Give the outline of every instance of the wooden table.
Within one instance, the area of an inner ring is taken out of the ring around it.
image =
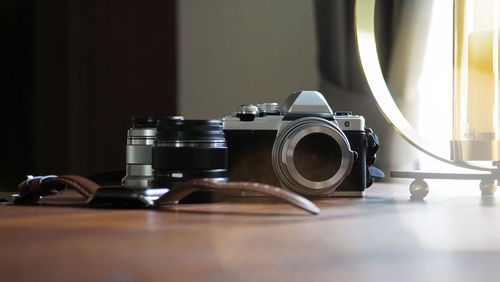
[[[94,209],[73,207],[0,205],[0,281],[267,281],[498,281],[500,276],[500,206],[496,197],[480,197],[476,182],[459,189],[454,183],[431,184],[431,193],[424,202],[410,202],[407,184],[377,184],[368,190],[365,199],[327,199],[316,201],[323,212],[318,216],[313,216],[285,204],[262,199],[243,200],[211,204],[178,206],[157,210]]]

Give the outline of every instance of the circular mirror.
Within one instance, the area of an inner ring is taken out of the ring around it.
[[[441,161],[457,166],[479,170],[495,170],[491,162],[476,162],[452,159],[450,155],[450,143],[452,139],[453,109],[453,0],[423,1],[413,1],[411,9],[402,9],[399,13],[395,28],[391,30],[394,34],[391,46],[390,72],[383,73],[377,48],[376,33],[376,0],[356,0],[355,18],[357,43],[361,64],[371,91],[379,108],[387,120],[396,131],[400,135],[419,150]],[[400,110],[406,106],[415,115],[405,116]]]

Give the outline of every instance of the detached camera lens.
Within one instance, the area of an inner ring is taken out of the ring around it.
[[[218,181],[227,181],[227,146],[222,127],[222,122],[219,120],[169,120],[161,119],[157,121],[157,130],[155,144],[153,148],[152,162],[154,179],[154,186],[172,189],[177,183],[196,178],[209,178]],[[213,192],[196,192],[186,198],[187,202],[205,202],[213,200]]]
[[[132,127],[127,132],[126,157],[126,175],[122,180],[123,187],[145,189],[152,187],[153,174],[151,165],[152,161],[151,156],[156,133],[156,126],[157,118],[153,117],[134,117],[132,120]],[[170,120],[182,120],[183,116],[171,116],[163,118]]]

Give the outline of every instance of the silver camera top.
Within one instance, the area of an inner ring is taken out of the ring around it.
[[[286,100],[282,108],[281,113],[285,120],[296,119],[295,117],[299,116],[303,117],[313,115],[322,117],[328,119],[332,119],[333,115],[333,112],[322,94],[316,91],[299,91],[291,94]]]
[[[365,129],[365,120],[363,116],[356,115],[352,115],[352,113],[350,112],[336,112],[334,117],[337,122],[339,127],[344,131],[364,131]]]
[[[330,107],[322,94],[316,91],[299,91],[291,94],[286,100],[280,113],[278,103],[267,103],[257,104],[257,107],[251,105],[243,105],[239,107],[236,112],[223,118],[223,130],[278,130],[283,126],[289,122],[304,117],[318,117],[333,121],[334,123],[338,123],[339,128],[347,131],[364,130],[365,126],[365,121],[363,116],[353,115],[349,112],[342,112],[334,113]],[[259,111],[254,114],[256,107]],[[252,111],[248,111],[251,107]]]

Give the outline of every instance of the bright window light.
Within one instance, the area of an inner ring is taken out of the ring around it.
[[[453,95],[452,91],[453,67],[453,0],[438,0],[433,2],[428,35],[425,48],[421,73],[417,85],[417,90],[419,97],[418,111],[417,126],[421,135],[432,142],[441,147],[443,151],[449,151],[450,141],[452,138],[452,119]],[[455,167],[434,159],[422,153],[419,153],[419,161],[421,170],[433,172],[446,172],[463,171],[466,169]]]

